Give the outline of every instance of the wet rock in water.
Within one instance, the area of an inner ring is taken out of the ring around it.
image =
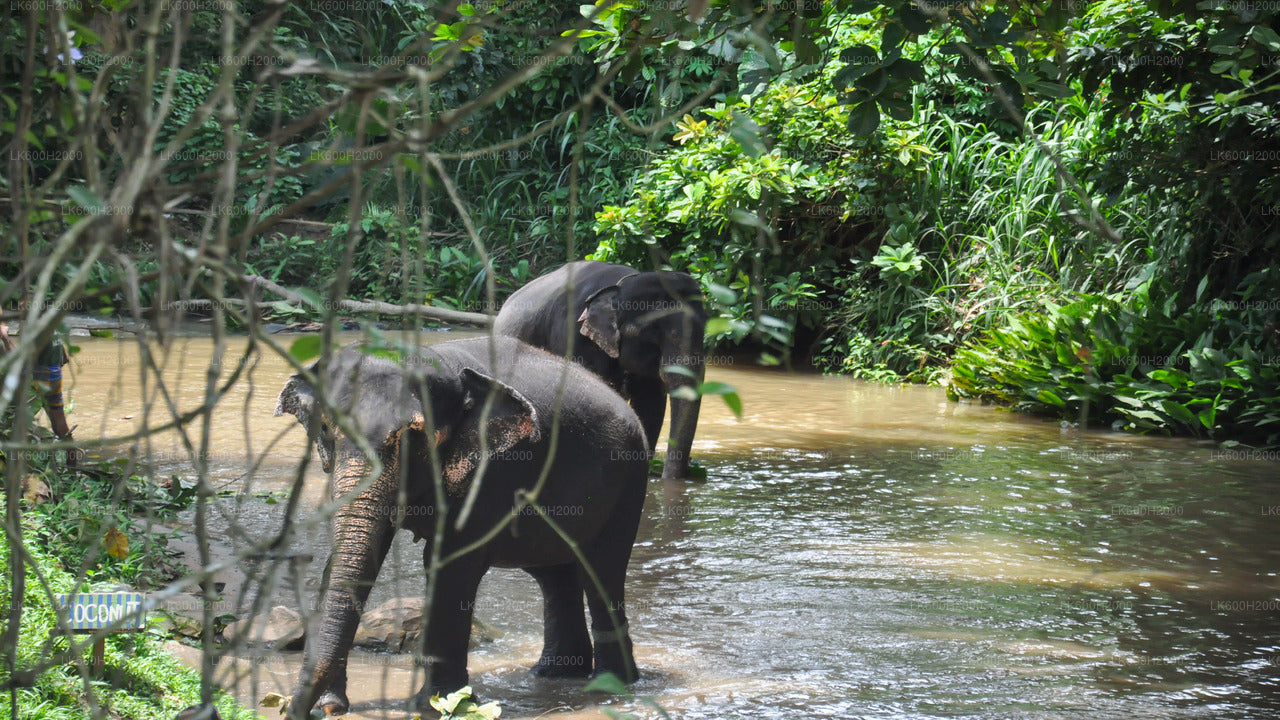
[[[302,649],[305,637],[305,624],[297,612],[287,607],[277,605],[265,614],[231,623],[223,630],[223,637],[228,642],[243,646],[265,646],[278,650],[293,650]]]
[[[415,643],[420,642],[425,601],[421,598],[407,597],[394,599],[364,613],[356,633],[354,644],[361,647],[395,652],[399,652],[406,647],[413,648]]]
[[[414,652],[422,641],[424,599],[417,597],[404,597],[391,600],[363,614],[354,641],[355,646],[391,652]],[[493,641],[502,633],[477,619],[473,619],[470,646]]]

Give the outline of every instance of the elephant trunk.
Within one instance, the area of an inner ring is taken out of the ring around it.
[[[333,543],[327,571],[328,583],[317,611],[319,622],[308,636],[306,661],[290,706],[292,717],[307,717],[318,699],[328,714],[347,711],[346,682],[347,660],[366,600],[388,550],[393,534],[390,522],[398,479],[395,462],[385,462],[383,474],[370,487],[337,510],[333,519]],[[335,498],[346,494],[364,480],[371,465],[357,450],[345,449],[339,455],[334,478]]]
[[[682,342],[667,343],[661,363],[663,368],[662,379],[670,401],[670,432],[662,479],[683,479],[689,476],[690,454],[699,416],[701,400],[695,393],[676,392],[680,387],[695,390],[704,378],[704,359],[701,332]],[[670,366],[685,368],[690,374],[665,371]]]

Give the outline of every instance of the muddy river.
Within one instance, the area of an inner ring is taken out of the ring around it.
[[[705,400],[694,454],[710,471],[706,484],[652,484],[628,579],[628,612],[643,679],[633,687],[679,718],[1251,718],[1280,716],[1280,461],[1194,442],[1077,429],[976,405],[948,402],[940,388],[878,386],[842,378],[770,371],[727,359],[708,368],[708,378],[737,385],[746,410],[738,421],[716,397]],[[306,438],[292,416],[272,417],[276,396],[289,372],[283,361],[265,356],[246,366],[244,380],[223,397],[212,414],[206,456],[215,486],[230,492],[213,500],[212,521],[221,544],[242,548],[279,530],[284,502],[272,502],[293,483]],[[156,351],[164,387],[141,368],[136,342],[86,338],[69,375],[78,438],[119,437],[168,421],[168,404],[189,411],[202,403],[213,343],[193,336]],[[540,680],[527,673],[541,647],[540,600],[535,583],[522,572],[493,570],[481,586],[476,615],[501,633],[469,655],[473,683],[482,698],[501,700],[505,717],[603,717],[599,704],[657,717],[640,702],[583,694],[581,682]],[[421,683],[408,656],[356,651],[351,659],[352,718],[406,718],[403,703]],[[288,693],[296,676],[299,653],[246,653],[218,664],[221,680],[247,703],[272,690]],[[317,524],[290,550],[317,557],[297,573],[274,573],[265,586],[272,603],[309,610],[327,549],[327,531]],[[194,478],[191,448],[202,453],[199,423],[186,439],[172,431],[100,451],[116,458],[137,450],[164,475]],[[370,602],[421,593],[421,549],[400,535]],[[261,578],[245,583],[242,563],[221,573],[231,603],[262,591]],[[323,499],[326,479],[314,462],[305,477],[303,516]],[[223,376],[238,360],[247,340],[230,338]],[[424,334],[424,343],[457,338],[462,332]]]

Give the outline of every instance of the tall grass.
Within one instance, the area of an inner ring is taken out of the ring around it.
[[[886,370],[926,380],[937,373],[921,373],[922,365],[942,366],[956,348],[981,333],[1005,325],[1018,315],[1065,301],[1075,293],[1115,294],[1151,277],[1159,259],[1187,240],[1175,207],[1167,205],[1158,191],[1131,188],[1114,198],[1097,192],[1093,179],[1106,159],[1097,156],[1107,132],[1098,104],[1077,98],[1055,107],[1043,106],[1027,116],[1028,137],[1009,140],[983,125],[957,120],[929,105],[920,109],[913,123],[922,129],[920,144],[930,148],[908,194],[912,211],[891,222],[880,256],[909,240],[923,261],[921,272],[910,279],[910,291],[884,281],[884,274],[870,272],[876,265],[875,258],[847,286],[836,342],[827,347],[843,360],[843,370],[881,377]],[[1058,176],[1055,153],[1087,196],[1087,201]],[[1084,221],[1093,206],[1119,241]]]

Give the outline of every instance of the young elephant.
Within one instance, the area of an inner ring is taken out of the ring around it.
[[[507,299],[494,321],[494,333],[514,337],[559,356],[570,357],[604,379],[630,401],[645,429],[651,454],[655,449],[666,410],[668,395],[678,388],[696,386],[704,374],[703,344],[706,320],[699,283],[687,274],[676,272],[640,272],[625,266],[593,261],[572,262],[525,285]],[[671,396],[670,435],[663,474],[664,480],[688,477],[689,456],[700,412],[700,400]],[[683,368],[684,372],[669,372],[671,366]]]
[[[290,707],[302,718],[317,704],[331,715],[347,712],[346,664],[361,612],[397,528],[427,539],[423,562],[429,561],[437,519],[445,522],[441,558],[477,546],[439,569],[425,634],[427,679],[416,701],[468,685],[467,652],[475,594],[482,577],[491,566],[524,568],[537,579],[544,595],[544,651],[534,671],[550,675],[589,675],[593,668],[631,680],[637,678],[623,606],[624,579],[645,496],[647,478],[646,439],[637,417],[617,394],[583,368],[509,338],[495,337],[447,342],[421,348],[395,362],[349,346],[333,356],[321,375],[331,406],[299,373],[292,376],[280,394],[275,414],[291,413],[312,433],[325,471],[333,473],[334,497],[344,500],[334,516],[334,537],[317,632],[308,636],[305,665]],[[601,594],[564,540],[531,508],[516,509],[516,495],[534,489],[547,463],[551,465],[536,502],[577,545],[604,588]],[[343,412],[380,457],[384,470],[369,482],[370,461],[336,422],[331,407]],[[474,507],[461,528],[456,527],[465,497],[475,491]],[[591,637],[587,632],[582,595],[585,586],[591,613]],[[437,506],[437,486],[443,488],[447,507]],[[503,529],[485,541],[484,536],[499,525]],[[440,472],[433,471],[433,447]]]

